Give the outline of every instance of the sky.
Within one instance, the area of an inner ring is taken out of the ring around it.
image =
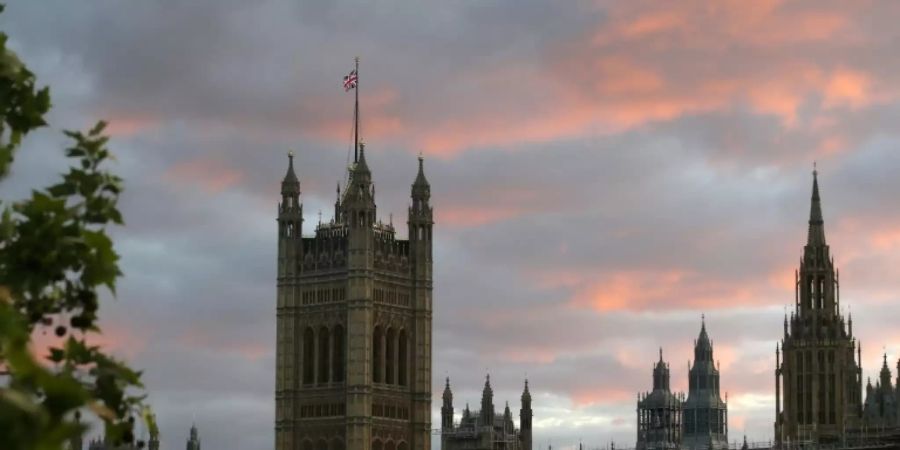
[[[652,388],[652,367],[661,346],[671,368],[673,389],[685,392],[688,360],[704,314],[728,400],[730,440],[767,441],[773,437],[775,349],[806,234],[813,164],[817,164],[828,240],[841,276],[841,301],[862,343],[864,376],[875,375],[885,352],[894,367],[900,354],[900,215],[896,194],[900,189],[900,70],[898,1],[737,1],[701,2],[501,0],[417,1],[160,0],[154,2],[10,0],[0,22],[11,46],[51,90],[54,105],[47,128],[28,136],[0,196],[14,200],[54,181],[65,168],[63,129],[85,129],[99,119],[108,120],[116,171],[126,179],[121,205],[127,225],[112,230],[124,273],[116,298],[102,304],[103,346],[143,370],[150,402],[158,416],[164,449],[181,448],[195,421],[206,449],[272,449],[274,423],[276,208],[289,150],[295,151],[307,232],[331,215],[335,183],[344,178],[352,136],[352,95],[342,91],[341,80],[360,56],[361,131],[377,191],[378,217],[403,223],[419,152],[423,154],[435,212],[433,424],[437,427],[444,376],[450,376],[458,411],[479,401],[485,374],[489,372],[498,406],[508,400],[516,416],[523,382],[527,376],[534,399],[535,446],[634,446],[636,395]]]

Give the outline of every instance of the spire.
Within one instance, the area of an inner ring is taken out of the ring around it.
[[[370,173],[366,160],[364,150],[365,152],[365,143],[360,141],[359,146],[359,153],[358,160],[355,165],[354,171],[358,173]]]
[[[292,151],[288,152],[289,164],[285,177],[283,178],[281,191],[283,195],[294,194],[299,194],[299,180],[295,173],[293,165],[293,159],[294,155]]]
[[[452,400],[453,398],[452,393],[449,382],[449,377],[447,377],[446,380],[445,388],[443,392],[443,400],[446,406],[447,405],[452,404]]]
[[[529,385],[528,380],[526,377],[524,385],[524,389],[521,398],[523,405],[527,403],[529,405],[530,405],[531,399],[531,395],[529,389]]]
[[[701,315],[701,330],[695,345],[695,364],[700,361],[712,361],[712,345],[705,327],[705,315]]]
[[[817,179],[817,171],[814,167],[813,176],[813,184],[811,202],[807,245],[812,246],[818,246],[825,245],[824,222],[822,214],[820,197]]]
[[[486,379],[485,384],[483,390],[483,397],[487,397],[492,398],[493,393],[492,392],[492,388],[490,384],[490,374],[486,375]]]
[[[426,187],[430,186],[425,176],[424,171],[424,159],[421,152],[418,157],[418,172],[415,180],[412,186]]]

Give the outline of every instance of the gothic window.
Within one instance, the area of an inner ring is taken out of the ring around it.
[[[405,330],[401,330],[399,334],[398,343],[398,384],[402,386],[407,386],[407,372],[408,350],[407,335]]]
[[[322,327],[319,332],[319,342],[318,357],[319,355],[318,366],[319,370],[318,377],[318,383],[326,383],[330,380],[328,379],[329,371],[329,331],[326,327]]]
[[[374,439],[372,446],[372,450],[383,450],[383,446],[381,440],[376,439],[375,441]]]
[[[314,358],[315,338],[312,328],[307,327],[304,333],[303,340],[303,384],[312,384],[314,381]]]
[[[397,447],[397,450],[408,450],[408,445],[405,441],[401,441]]]
[[[385,373],[385,383],[390,384],[394,384],[396,381],[394,376],[394,372],[396,359],[396,333],[393,328],[389,328],[386,334],[385,357],[386,364]]]
[[[382,360],[383,350],[382,345],[383,335],[382,328],[376,325],[373,336],[373,359],[372,363],[373,371],[373,382],[378,383],[382,382]]]
[[[814,297],[813,286],[813,280],[811,276],[809,279],[808,288],[809,296],[808,294],[808,299],[809,299],[806,306],[811,309],[814,305],[812,301]]]
[[[333,366],[333,380],[337,382],[344,382],[345,350],[345,334],[342,326],[339,325],[334,328],[333,335],[333,356],[332,360]]]
[[[303,444],[303,450],[313,450],[313,445],[312,441],[308,440],[305,440]]]
[[[384,447],[384,450],[395,450],[395,445],[393,441],[388,441]]]
[[[317,444],[316,449],[317,450],[329,450],[328,442],[324,439],[320,439]]]
[[[824,309],[824,280],[819,279],[819,291],[818,293],[819,309]]]

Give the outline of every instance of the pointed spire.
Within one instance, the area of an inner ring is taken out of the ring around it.
[[[821,207],[821,203],[817,178],[817,172],[814,165],[813,178],[813,184],[811,202],[807,245],[812,246],[816,246],[825,245],[824,222]]]
[[[529,385],[527,377],[525,380],[523,394],[522,392],[521,399],[524,408],[526,406],[530,408],[531,399],[531,395],[529,389]]]
[[[415,180],[413,186],[422,186],[426,187],[430,185],[425,177],[423,163],[424,165],[424,159],[421,152],[418,157],[418,172]]]
[[[451,389],[449,381],[449,377],[446,378],[445,388],[443,392],[443,397],[444,403],[448,405],[452,403],[452,398],[453,398]]]
[[[286,174],[284,178],[283,182],[287,183],[288,182],[298,182],[298,179],[295,173],[293,165],[293,160],[294,156],[293,151],[289,151],[288,154],[289,162],[289,166]]]
[[[354,172],[363,172],[368,173],[369,171],[366,160],[365,155],[365,142],[359,142],[359,155],[358,160],[354,168]]]
[[[300,185],[299,180],[295,173],[293,165],[293,152],[288,152],[289,164],[286,174],[282,181],[281,190],[282,195],[292,195],[290,194],[298,195],[300,192]]]

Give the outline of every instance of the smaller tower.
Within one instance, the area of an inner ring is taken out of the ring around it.
[[[453,404],[453,397],[449,382],[449,377],[447,377],[445,387],[443,394],[442,417],[442,429],[449,430],[453,428],[453,419],[454,415]]]
[[[523,392],[521,396],[520,421],[520,429],[522,445],[522,450],[532,450],[532,419],[533,415],[532,408],[532,399],[529,390],[528,380],[526,378]]]
[[[301,243],[302,229],[302,205],[300,201],[300,183],[293,166],[293,152],[288,153],[289,161],[289,166],[286,174],[281,184],[281,201],[278,206],[279,240],[278,257],[279,273],[280,277],[296,276],[302,260],[302,247]]]
[[[192,424],[190,431],[189,439],[187,441],[186,450],[201,450],[201,445],[197,429],[195,424]]]
[[[480,421],[480,426],[493,426],[495,413],[494,410],[492,389],[490,383],[490,375],[487,374],[481,402]]]

